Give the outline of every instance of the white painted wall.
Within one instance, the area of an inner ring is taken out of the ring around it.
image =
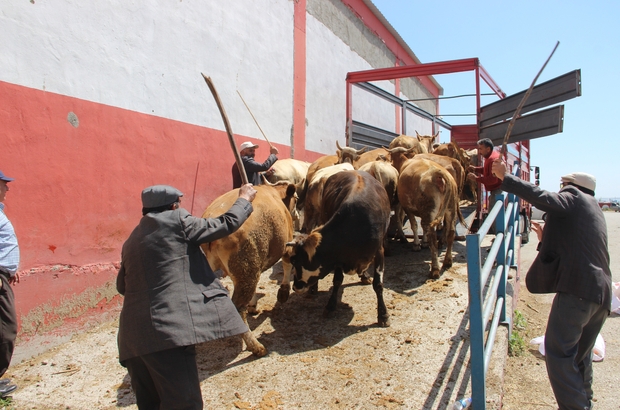
[[[416,131],[421,135],[432,135],[432,122],[409,111],[407,111],[406,124],[406,131],[405,129],[407,135],[414,136],[416,135]]]
[[[293,2],[288,0],[261,0],[243,1],[211,0],[207,2],[192,0],[173,1],[151,0],[143,2],[119,0],[91,1],[64,0],[28,2],[24,1],[3,1],[0,14],[0,80],[7,82],[157,116],[223,130],[223,123],[212,96],[201,76],[201,71],[213,79],[228,115],[234,132],[263,138],[236,92],[240,91],[270,140],[289,145],[292,122],[293,58]]]
[[[349,71],[364,70],[372,68],[369,64],[358,55],[352,52],[348,46],[322,23],[311,15],[307,15],[307,64],[306,115],[307,120],[306,135],[306,149],[326,153],[334,153],[336,149],[335,141],[338,140],[343,147],[345,145],[346,95],[346,75]]]

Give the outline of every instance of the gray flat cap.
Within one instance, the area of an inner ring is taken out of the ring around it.
[[[145,188],[142,192],[141,196],[142,202],[144,208],[156,208],[167,205],[170,205],[178,201],[178,198],[183,196],[183,193],[174,187],[166,185],[156,185]]]

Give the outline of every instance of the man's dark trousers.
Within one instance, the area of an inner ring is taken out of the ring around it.
[[[1,322],[0,335],[0,377],[6,372],[10,364],[14,349],[17,330],[17,320],[14,299],[14,294],[11,286],[8,281],[6,273],[0,272],[0,278],[2,282],[2,287],[0,290],[0,318]]]
[[[573,409],[581,410],[590,408],[593,394],[592,387],[593,372],[592,367],[592,351],[598,335],[609,313],[607,307],[586,300],[570,294],[558,292],[554,299],[549,316],[545,338],[545,351],[548,376],[560,410]]]
[[[197,367],[195,345],[166,350],[128,359],[123,364],[127,367],[131,380],[132,387],[136,395],[137,405],[140,410],[158,410],[163,409],[190,410],[203,409],[203,404]]]

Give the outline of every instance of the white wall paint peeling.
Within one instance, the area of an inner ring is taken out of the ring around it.
[[[289,145],[292,122],[293,58],[293,3],[287,0],[260,0],[237,2],[218,0],[203,2],[189,0],[133,2],[114,0],[98,2],[81,2],[70,0],[59,0],[52,2],[4,2],[0,15],[0,80],[7,82],[157,116],[223,130],[224,126],[212,97],[200,74],[204,73],[213,79],[235,132],[261,138],[260,133],[236,92],[240,91],[271,141]]]

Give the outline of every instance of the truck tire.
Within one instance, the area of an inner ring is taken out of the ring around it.
[[[526,245],[529,241],[529,237],[531,229],[530,221],[528,217],[525,215],[520,215],[519,217],[521,236],[521,243]]]

